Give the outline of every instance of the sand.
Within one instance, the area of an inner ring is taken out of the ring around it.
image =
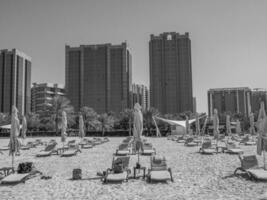
[[[238,156],[225,154],[207,155],[197,154],[199,147],[186,147],[182,144],[175,143],[164,138],[148,138],[148,141],[152,143],[159,155],[165,155],[169,166],[172,168],[174,182],[150,184],[142,179],[131,179],[127,182],[120,184],[104,184],[99,180],[85,180],[73,181],[69,180],[72,176],[72,170],[75,168],[81,168],[83,178],[89,178],[96,177],[96,172],[105,170],[111,166],[112,156],[116,148],[123,138],[110,138],[110,142],[99,145],[91,149],[84,149],[77,156],[64,158],[56,155],[44,158],[39,158],[35,157],[36,153],[42,149],[42,146],[29,150],[21,151],[21,155],[15,158],[15,165],[21,162],[28,161],[33,161],[38,170],[42,171],[45,175],[52,176],[52,179],[44,180],[37,177],[29,180],[24,184],[20,184],[13,186],[0,186],[0,199],[93,199],[109,200],[114,199],[122,200],[129,199],[135,200],[142,199],[154,200],[195,199],[201,199],[205,200],[214,199],[259,199],[266,196],[267,185],[263,182],[253,182],[240,177],[235,177],[231,176],[240,163]],[[6,150],[2,156],[0,153],[0,167],[11,166],[11,158]],[[256,150],[256,146],[241,146],[246,154],[255,154]],[[141,165],[149,167],[150,156],[141,156]],[[130,168],[134,166],[137,160],[137,155],[132,155],[130,162]],[[8,143],[8,139],[0,139],[0,147],[4,146]],[[52,138],[40,138],[45,142]],[[262,157],[258,157],[261,166],[262,164]],[[27,138],[28,142],[37,138]],[[59,142],[61,138],[56,138]],[[67,138],[70,140],[74,138]]]

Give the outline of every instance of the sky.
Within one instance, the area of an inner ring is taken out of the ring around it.
[[[65,84],[65,45],[76,46],[83,44],[98,44],[106,43],[119,44],[126,41],[132,54],[133,82],[149,86],[149,51],[148,44],[151,34],[157,35],[164,32],[178,32],[182,34],[189,32],[191,43],[193,88],[193,94],[197,100],[197,112],[207,112],[207,89],[212,88],[235,87],[267,88],[267,1],[262,0],[143,0],[8,0],[0,0],[0,49],[8,49],[17,48],[32,57],[32,82],[40,83],[45,82]]]

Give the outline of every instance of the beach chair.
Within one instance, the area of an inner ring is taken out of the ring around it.
[[[112,182],[118,183],[118,182],[120,183],[124,181],[128,181],[128,177],[131,172],[129,168],[129,164],[130,158],[129,156],[114,156],[112,162],[112,164],[111,168],[107,169],[105,174],[102,180],[104,184],[105,183]]]
[[[88,140],[87,139],[83,139],[83,141],[78,144],[80,145],[82,149],[88,149],[93,148],[94,145]]]
[[[120,156],[125,156],[129,154],[130,154],[130,152],[129,148],[128,143],[123,143],[119,145],[116,151],[115,155]]]
[[[20,163],[16,172],[10,173],[1,180],[1,184],[12,184],[25,183],[25,181],[38,175],[41,175],[42,173],[40,171],[36,170],[33,164],[34,163]]]
[[[223,153],[234,154],[243,154],[243,150],[238,146],[234,143],[228,144],[230,143],[226,143],[226,147],[223,149]]]
[[[144,143],[143,145],[143,149],[141,153],[143,155],[150,155],[151,157],[152,154],[156,154],[156,149],[154,148],[153,147],[151,143]]]
[[[149,182],[165,182],[169,180],[171,180],[173,183],[173,180],[171,168],[169,168],[167,167],[166,158],[163,156],[151,156],[150,163],[151,163],[151,167],[152,168],[148,169],[147,180]]]
[[[35,155],[38,157],[45,157],[50,156],[54,153],[57,153],[57,147],[56,149],[57,144],[58,143],[54,142],[49,144],[45,147],[46,148]]]
[[[186,139],[185,140],[184,136],[179,136],[176,140],[177,143],[185,143]]]
[[[256,145],[256,142],[251,140],[250,139],[248,135],[246,137],[242,138],[242,141],[241,139],[240,144],[249,145]]]
[[[234,171],[234,175],[237,175],[237,172],[240,171],[241,171],[247,174],[250,180],[256,180],[267,181],[267,171],[262,168],[259,167],[258,162],[256,155],[249,155],[243,156],[239,155],[239,158],[241,163],[241,167],[239,167]]]
[[[208,141],[204,141],[202,144],[201,148],[199,150],[200,153],[205,154],[211,155],[212,154],[217,153],[217,151],[215,147],[212,147],[212,144],[210,140]]]
[[[61,153],[61,157],[69,157],[77,155],[78,151],[79,152],[81,153],[81,149],[80,151],[79,146],[72,146],[74,147],[70,147],[63,151],[63,153]]]
[[[190,137],[191,138],[187,138],[184,144],[185,146],[189,147],[193,147],[198,145],[198,143],[194,142],[194,138]]]

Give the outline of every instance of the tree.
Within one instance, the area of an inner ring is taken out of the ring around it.
[[[152,117],[159,115],[159,111],[156,109],[152,107],[148,109],[143,112],[144,125],[147,129],[148,130],[148,134],[151,135],[151,129],[153,125],[154,122]]]
[[[30,112],[29,112],[26,117],[27,121],[27,125],[28,129],[39,129],[40,125],[40,119],[39,114],[34,113]]]
[[[120,114],[121,118],[120,120],[120,124],[124,125],[126,124],[129,125],[125,127],[129,130],[129,134],[130,136],[132,131],[133,115],[133,109],[129,109],[127,108],[123,110]]]
[[[58,134],[58,130],[61,125],[62,121],[62,111],[65,111],[67,115],[68,125],[71,126],[75,123],[75,117],[73,111],[74,111],[73,107],[70,103],[70,100],[63,96],[56,96],[52,99],[51,106],[47,106],[47,109],[50,116],[51,122],[54,123],[56,132],[56,134]]]
[[[11,123],[11,117],[9,113],[0,113],[0,125],[12,124]]]
[[[105,130],[107,130],[111,129],[114,125],[114,118],[111,116],[105,113],[103,114],[98,115],[99,127],[102,132],[102,136],[104,136]]]
[[[86,129],[87,130],[89,130],[96,129],[99,122],[97,118],[98,118],[98,114],[93,110],[95,109],[85,106],[83,107],[82,107],[80,111],[81,111],[82,116],[83,116]]]

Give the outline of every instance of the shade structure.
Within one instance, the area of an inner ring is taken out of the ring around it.
[[[12,168],[14,168],[14,156],[18,153],[20,148],[20,144],[18,140],[18,138],[20,131],[20,125],[18,117],[18,111],[16,107],[14,105],[12,108],[11,129],[10,134],[9,151],[9,155],[13,156],[12,157]]]
[[[196,113],[196,121],[195,125],[196,129],[196,135],[200,135],[200,128],[199,119],[199,115],[200,114]]]
[[[27,125],[26,117],[24,116],[23,115],[22,124],[22,128],[21,137],[24,139],[26,139]]]
[[[61,133],[61,141],[64,143],[66,141],[67,135],[67,115],[65,111],[62,111],[62,118]]]
[[[231,136],[232,132],[231,133],[231,128],[230,115],[226,115],[226,132],[228,136]]]
[[[249,118],[250,126],[249,130],[250,134],[254,135],[256,133],[255,128],[255,124],[254,120],[255,120],[253,112],[252,114],[251,112]]]
[[[219,128],[219,122],[218,113],[217,109],[214,109],[213,120],[213,130],[214,138],[215,136],[218,140]]]
[[[136,103],[134,107],[134,118],[133,129],[133,133],[134,139],[138,139],[140,140],[142,135],[143,129],[143,116],[141,110],[141,105],[140,107],[139,103]]]
[[[85,136],[84,126],[84,122],[83,117],[82,115],[79,115],[79,137],[82,138]]]

